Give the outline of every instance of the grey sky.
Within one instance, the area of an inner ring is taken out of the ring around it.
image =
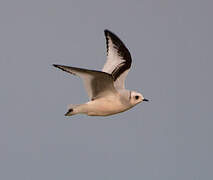
[[[70,1],[42,0],[32,1],[22,0],[16,1],[0,0],[0,7],[0,118],[0,179],[8,180],[15,179],[21,180],[25,179],[78,180],[119,180],[140,179],[149,180],[201,180],[209,180],[213,178],[212,170],[213,162],[212,99],[213,35],[212,10],[213,2],[209,0],[179,0],[107,1]],[[132,68],[127,78],[127,88],[142,92],[145,97],[151,99],[151,103],[143,103],[124,113],[108,117],[89,117],[80,115],[67,118],[63,116],[69,103],[82,103],[88,99],[81,80],[50,66],[54,63],[63,64],[93,69],[101,69],[106,59],[105,39],[103,31],[106,27],[119,36],[130,50],[133,60]]]

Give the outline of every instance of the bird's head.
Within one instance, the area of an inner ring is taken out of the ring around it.
[[[148,103],[149,100],[144,98],[142,94],[134,91],[131,91],[130,94],[130,102],[132,106],[133,104],[133,106],[143,101],[147,101]]]

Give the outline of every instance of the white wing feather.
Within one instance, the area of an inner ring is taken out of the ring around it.
[[[86,88],[89,98],[92,100],[96,99],[100,97],[105,96],[108,94],[113,94],[117,93],[113,83],[113,79],[111,75],[107,73],[104,72],[91,70],[73,67],[66,66],[62,65],[58,65],[54,64],[53,66],[54,66],[66,72],[79,76],[83,80],[85,88]]]
[[[125,79],[128,73],[131,66],[132,58],[131,60],[131,55],[130,53],[122,41],[114,34],[108,30],[105,30],[105,34],[107,47],[107,59],[102,71],[107,73],[112,74],[112,75],[114,79],[114,84],[117,90],[118,89],[124,89],[125,87]]]

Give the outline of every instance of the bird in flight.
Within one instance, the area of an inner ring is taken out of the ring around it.
[[[71,74],[79,76],[83,81],[89,97],[90,101],[83,104],[75,105],[69,105],[68,110],[65,116],[71,116],[77,114],[85,114],[89,116],[106,116],[116,114],[127,110],[144,101],[149,101],[144,98],[142,94],[134,91],[125,89],[125,79],[130,69],[132,61],[131,55],[129,51],[121,40],[115,34],[108,30],[105,30],[106,43],[107,51],[107,59],[102,71],[92,70],[62,65],[53,64],[53,66]]]

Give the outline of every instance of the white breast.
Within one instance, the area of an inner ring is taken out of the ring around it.
[[[119,96],[115,97],[115,96],[111,97],[106,97],[102,98],[92,101],[91,101],[87,103],[88,107],[88,111],[87,114],[91,116],[105,116],[114,114],[125,111],[126,110],[130,108],[128,107],[122,103],[121,102]]]

